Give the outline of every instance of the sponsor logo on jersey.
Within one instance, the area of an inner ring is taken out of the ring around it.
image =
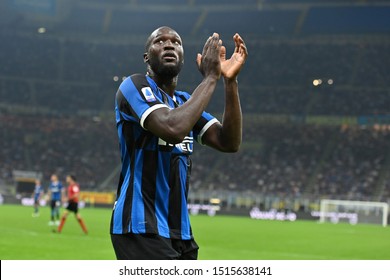
[[[184,153],[193,152],[193,147],[192,149],[193,141],[193,137],[186,136],[183,141],[183,142],[176,144],[175,146]]]
[[[174,147],[179,150],[183,153],[185,154],[188,153],[192,153],[193,151],[193,137],[187,136],[186,136],[182,142],[175,145],[168,143],[160,138],[158,142],[159,145],[164,146]]]
[[[142,92],[147,102],[151,102],[156,101],[156,99],[150,87],[145,87],[141,89]]]

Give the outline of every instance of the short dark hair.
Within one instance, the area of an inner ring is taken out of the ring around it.
[[[77,181],[75,175],[71,174],[67,175],[74,181]]]

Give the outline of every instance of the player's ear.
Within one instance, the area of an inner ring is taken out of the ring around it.
[[[148,54],[146,53],[145,52],[143,56],[144,58],[144,63],[147,63],[149,60]]]

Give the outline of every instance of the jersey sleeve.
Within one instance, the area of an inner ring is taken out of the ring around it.
[[[200,118],[195,125],[193,129],[194,137],[199,144],[204,145],[202,139],[202,138],[205,133],[214,123],[218,123],[219,121],[213,116],[209,113],[205,112],[203,112]]]
[[[145,76],[140,74],[129,76],[125,81],[123,81],[118,90],[116,97],[116,118],[118,123],[122,120],[138,122],[144,129],[144,122],[149,115],[155,110],[163,107],[170,108],[162,102],[160,98],[156,95],[157,89],[150,85]]]
[[[218,123],[219,121],[212,115],[211,114],[204,111],[199,119],[193,128],[193,135],[195,140],[202,145],[204,145],[202,139],[202,138],[204,134],[214,123]],[[184,104],[189,98],[190,100],[191,96],[191,95],[186,92],[179,92],[179,96],[182,100]]]

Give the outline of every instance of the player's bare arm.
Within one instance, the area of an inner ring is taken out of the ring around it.
[[[203,137],[203,142],[207,145],[223,152],[235,152],[239,149],[242,139],[242,115],[238,91],[238,84],[237,77],[245,62],[248,55],[246,46],[239,34],[235,34],[233,37],[235,44],[235,48],[232,56],[228,59],[226,59],[226,48],[222,46],[221,49],[221,69],[224,81],[225,95],[225,105],[222,123],[216,123],[207,130]]]
[[[202,81],[194,91],[191,98],[184,104],[176,109],[170,110],[166,108],[162,108],[154,111],[149,115],[145,122],[145,128],[157,136],[168,142],[173,144],[182,142],[184,138],[193,128],[208,104],[216,86],[217,82],[221,75],[221,71],[220,54],[222,42],[219,38],[218,34],[214,33],[205,43],[201,57],[200,71],[204,77]]]

